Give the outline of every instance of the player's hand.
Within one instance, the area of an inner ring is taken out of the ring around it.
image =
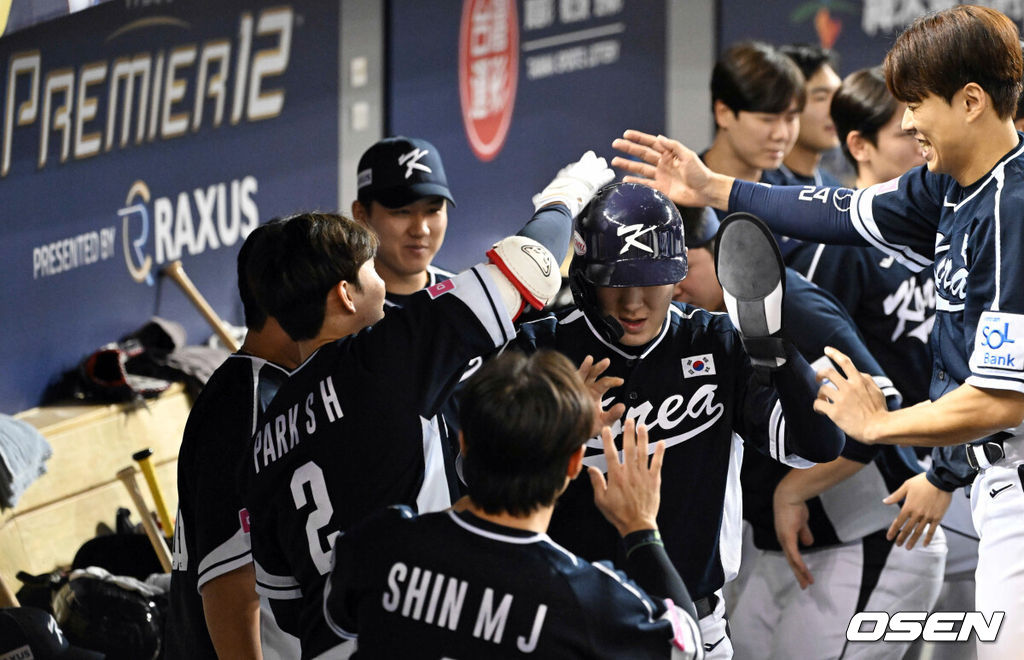
[[[733,179],[712,172],[700,159],[697,154],[677,141],[633,130],[626,130],[622,137],[613,141],[613,148],[627,154],[633,158],[614,157],[612,162],[613,166],[630,173],[624,177],[625,181],[647,185],[660,191],[677,204],[694,207],[709,206],[726,209]]]
[[[821,384],[813,407],[816,412],[827,415],[835,424],[849,436],[868,444],[876,442],[873,429],[883,422],[888,413],[885,397],[870,375],[859,371],[847,355],[831,347],[825,347],[824,352],[842,371],[830,366],[817,372],[816,379]]]
[[[665,450],[664,442],[658,442],[648,463],[648,436],[646,426],[635,427],[635,420],[630,419],[625,422],[623,433],[623,459],[620,463],[611,431],[607,426],[601,432],[607,466],[607,483],[600,469],[593,466],[587,467],[593,488],[595,504],[609,522],[613,524],[621,536],[637,531],[657,528],[656,518],[660,503],[661,468]]]
[[[598,435],[603,427],[612,425],[625,413],[625,405],[621,403],[616,404],[607,410],[603,409],[603,397],[608,390],[625,384],[621,377],[601,376],[611,364],[610,358],[605,358],[595,363],[592,356],[587,355],[576,371],[587,387],[594,402],[597,412],[591,432],[591,437]]]
[[[593,151],[587,151],[579,160],[562,168],[547,186],[539,193],[532,198],[536,210],[553,203],[562,203],[567,206],[572,216],[576,217],[591,199],[598,189],[614,180],[615,176],[603,157],[597,157]]]
[[[805,501],[794,495],[789,494],[784,487],[780,486],[775,491],[773,501],[774,524],[777,537],[792,571],[802,590],[815,582],[813,576],[806,565],[799,550],[799,543],[807,547],[815,541],[808,525],[809,511]]]
[[[911,550],[924,532],[923,546],[929,545],[951,503],[952,493],[940,489],[929,482],[925,473],[921,473],[907,480],[895,491],[882,501],[887,504],[897,503],[903,500],[900,513],[887,531],[886,538],[890,541],[894,539],[897,546],[901,546],[906,542],[906,549]]]

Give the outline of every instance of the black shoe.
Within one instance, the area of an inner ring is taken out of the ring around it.
[[[782,307],[785,290],[785,266],[771,230],[756,216],[746,213],[733,213],[722,222],[717,235],[715,263],[718,278],[723,290],[725,303],[731,320],[740,333],[753,366],[774,369],[782,366],[786,360],[785,344],[782,335]]]

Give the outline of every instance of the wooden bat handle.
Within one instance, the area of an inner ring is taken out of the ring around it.
[[[142,519],[142,524],[164,570],[169,573],[172,569],[172,560],[170,552],[157,527],[144,500],[136,479],[136,469],[133,465],[119,470],[117,476],[124,484]]]
[[[159,484],[156,475],[151,458],[153,451],[148,448],[133,454],[133,459],[137,461],[149,488],[163,531],[164,536],[171,537],[174,531],[173,524]]]
[[[176,260],[169,263],[162,269],[162,273],[168,276],[175,281],[213,329],[227,348],[233,352],[237,351],[240,347],[237,341],[231,334],[224,323],[202,295],[186,273],[180,260]]]
[[[15,593],[6,582],[2,576],[0,576],[0,607],[4,608],[11,607],[19,607],[20,605]]]

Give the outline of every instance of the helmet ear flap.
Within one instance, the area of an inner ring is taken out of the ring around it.
[[[617,343],[624,333],[624,329],[613,316],[604,314],[596,295],[595,286],[585,279],[582,268],[570,268],[569,277],[569,287],[576,305],[584,314],[603,339],[610,342]]]

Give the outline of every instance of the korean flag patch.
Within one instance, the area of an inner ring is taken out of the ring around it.
[[[716,374],[712,353],[687,357],[682,360],[682,368],[684,378],[689,378],[712,375]]]

